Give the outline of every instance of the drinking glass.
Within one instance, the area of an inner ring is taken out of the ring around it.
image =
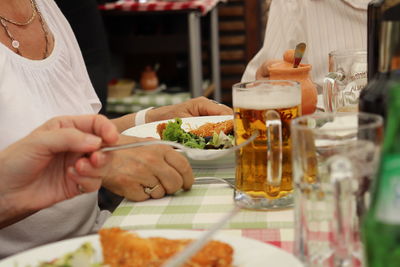
[[[354,112],[358,111],[358,101],[361,90],[367,85],[367,52],[364,50],[338,50],[329,53],[329,73],[325,76],[323,86],[323,93],[324,107],[326,112]]]
[[[234,197],[235,202],[242,207],[253,209],[272,209],[285,208],[293,205],[292,163],[291,150],[290,127],[291,120],[301,115],[301,88],[299,82],[266,80],[235,84],[233,88],[234,127],[235,141],[237,145],[246,141],[255,131],[259,133],[258,137],[249,144],[236,151],[236,173]],[[248,195],[252,198],[252,202],[246,201]]]
[[[315,114],[298,118],[292,121],[293,168],[295,191],[295,253],[303,262],[307,266],[360,266],[362,262],[362,251],[360,237],[360,220],[369,205],[370,194],[369,189],[378,167],[381,144],[383,139],[383,121],[380,116],[366,113],[315,113]]]

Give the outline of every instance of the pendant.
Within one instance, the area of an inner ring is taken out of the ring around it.
[[[15,40],[13,40],[11,44],[13,48],[14,47],[16,49],[18,49],[20,45],[19,41]]]

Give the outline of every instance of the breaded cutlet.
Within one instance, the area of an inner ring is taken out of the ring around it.
[[[171,257],[185,248],[193,240],[189,239],[169,239],[158,237],[142,238],[131,232],[123,230],[119,228],[106,228],[99,230],[100,240],[102,247],[104,263],[112,267],[157,267],[161,266]],[[198,252],[182,266],[187,267],[231,267],[233,259],[233,248],[228,244],[218,241],[210,241]]]
[[[226,134],[232,133],[233,131],[233,120],[227,120],[222,122],[214,123],[207,123],[203,125],[196,129],[189,131],[192,133],[198,136],[205,137],[211,136],[215,133],[219,134],[221,131],[225,133]]]

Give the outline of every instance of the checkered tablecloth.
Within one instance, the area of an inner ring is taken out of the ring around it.
[[[135,11],[159,11],[182,10],[194,10],[198,9],[203,15],[210,11],[215,6],[223,0],[196,0],[178,1],[156,0],[141,1],[133,0],[121,0],[119,1],[105,4],[98,7],[103,10],[112,10]]]
[[[170,94],[172,93],[164,93],[161,92],[152,94],[140,93],[136,93],[132,96],[121,98],[107,98],[107,112],[122,113],[127,113],[136,112],[142,109],[150,107],[157,107],[181,103],[185,101],[190,99],[191,97],[189,92]]]
[[[142,202],[132,202],[125,200],[119,205],[112,215],[106,222],[104,227],[119,227],[130,230],[145,229],[194,229],[201,230],[208,229],[222,217],[228,211],[234,207],[233,196],[233,190],[228,186],[224,184],[195,184],[191,190],[186,192],[180,192],[172,196],[165,197],[161,199],[154,199]],[[256,239],[271,244],[275,245],[287,251],[292,252],[293,244],[293,228],[294,222],[292,209],[277,211],[260,211],[242,210],[228,223],[222,231],[227,233]],[[227,168],[225,169],[199,169],[195,170],[195,177],[205,176],[228,177],[233,177],[234,173],[234,168]]]

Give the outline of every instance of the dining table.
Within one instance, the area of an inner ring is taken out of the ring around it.
[[[141,202],[134,202],[124,199],[105,222],[103,228],[117,227],[128,230],[163,229],[195,230],[202,231],[206,230],[216,223],[235,206],[233,195],[234,191],[229,185],[215,180],[205,184],[195,182],[190,190],[178,192],[160,199],[151,199]],[[254,239],[277,247],[287,252],[293,253],[294,231],[294,216],[293,207],[288,209],[263,211],[242,209],[219,231],[225,234]],[[231,165],[227,164],[221,165],[215,164],[211,166],[201,166],[201,168],[193,168],[194,177],[208,177],[231,178],[235,177],[234,161]]]

